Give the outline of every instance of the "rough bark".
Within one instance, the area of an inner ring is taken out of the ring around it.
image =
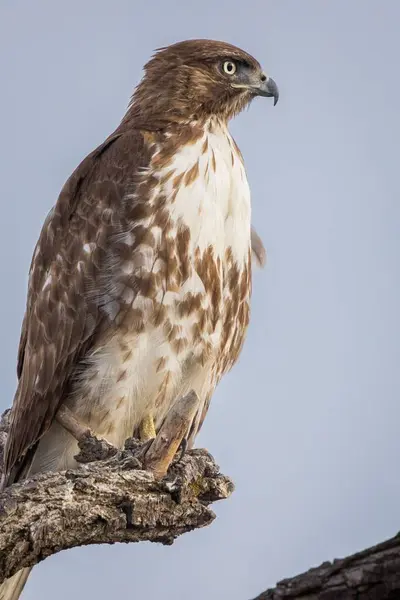
[[[221,474],[211,455],[206,450],[193,450],[170,466],[167,476],[160,480],[158,473],[143,469],[150,446],[133,439],[127,441],[125,449],[110,456],[110,447],[88,434],[80,441],[81,451],[79,458],[83,463],[79,469],[39,475],[5,489],[0,495],[0,582],[23,567],[30,566],[61,550],[83,545],[104,543],[150,541],[171,545],[176,537],[188,531],[210,524],[216,516],[208,504],[229,496],[233,490],[232,482]],[[170,443],[175,446],[177,442],[170,420],[150,457],[157,467],[161,465],[159,449],[170,454]],[[4,414],[0,429],[0,456],[6,437],[8,414]],[[177,436],[181,435],[182,415],[178,415]]]
[[[234,488],[232,482],[220,473],[212,457],[204,450],[195,450],[185,455],[181,461],[172,463],[166,476],[160,479],[168,466],[171,456],[171,449],[177,449],[183,428],[182,421],[186,410],[189,418],[193,407],[194,398],[190,395],[181,401],[177,414],[171,416],[156,443],[142,445],[136,439],[128,440],[124,451],[115,452],[114,448],[84,431],[80,443],[80,469],[37,476],[24,483],[11,486],[0,495],[0,582],[24,566],[30,566],[59,551],[76,546],[101,543],[134,542],[145,540],[169,544],[180,534],[210,524],[215,517],[209,506],[211,502],[228,497]],[[327,562],[302,574],[279,582],[275,588],[267,590],[253,600],[400,600],[400,533],[389,540],[345,558]],[[8,425],[8,410],[0,422],[0,462],[6,438]]]
[[[325,562],[318,567],[292,578],[280,581],[274,589],[269,589],[253,600],[399,600],[400,596],[400,533],[394,537],[377,545],[342,559],[337,559],[332,562]]]

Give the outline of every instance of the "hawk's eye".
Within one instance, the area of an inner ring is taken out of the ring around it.
[[[235,63],[231,61],[225,61],[223,64],[223,71],[228,75],[232,75],[236,73],[237,68]]]

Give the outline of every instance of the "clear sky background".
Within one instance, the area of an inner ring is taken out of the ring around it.
[[[186,38],[203,37],[226,40],[254,54],[280,86],[281,100],[275,109],[269,100],[259,99],[231,125],[245,158],[253,197],[253,220],[268,250],[268,268],[255,274],[251,327],[240,362],[218,389],[197,444],[209,448],[224,472],[234,478],[237,488],[232,497],[216,506],[217,519],[210,527],[185,535],[169,548],[149,544],[81,548],[56,555],[35,568],[23,595],[25,600],[137,598],[248,600],[283,577],[293,575],[325,560],[354,552],[394,534],[400,529],[399,422],[400,417],[399,156],[400,121],[399,110],[400,1],[396,0],[201,0],[136,2],[132,0],[0,1],[1,222],[0,251],[1,295],[1,409],[11,404],[16,382],[15,363],[31,254],[44,218],[76,164],[116,127],[152,49]]]

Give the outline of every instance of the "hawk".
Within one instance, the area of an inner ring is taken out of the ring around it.
[[[263,245],[251,226],[250,192],[241,153],[228,130],[228,122],[258,96],[278,98],[278,89],[273,79],[266,75],[257,60],[243,50],[221,41],[189,40],[159,49],[145,66],[144,75],[133,94],[128,110],[116,130],[81,162],[65,184],[56,203],[45,221],[34,252],[29,275],[28,294],[18,353],[18,383],[11,414],[11,424],[5,452],[5,472],[8,483],[38,472],[74,468],[78,442],[54,419],[62,403],[70,409],[79,422],[120,448],[131,434],[144,438],[154,436],[174,402],[193,388],[201,403],[186,438],[191,446],[200,429],[216,385],[238,359],[249,322],[252,247],[259,260],[263,260]],[[17,600],[30,570],[25,569],[0,586],[1,600]]]

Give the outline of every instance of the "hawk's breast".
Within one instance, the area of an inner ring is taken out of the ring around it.
[[[175,323],[190,345],[193,352],[203,358],[208,354],[224,354],[225,363],[230,364],[234,361],[248,322],[248,305],[251,285],[250,260],[250,239],[251,215],[250,192],[242,157],[226,126],[212,120],[204,128],[201,133],[182,146],[178,145],[170,160],[164,163],[162,156],[165,148],[160,147],[153,157],[153,174],[159,182],[153,192],[152,202],[157,203],[160,197],[165,199],[165,208],[168,214],[167,223],[162,232],[153,226],[154,235],[164,238],[160,245],[165,247],[167,268],[166,285],[159,293],[158,299],[169,307]]]
[[[103,295],[100,300],[101,308],[112,324],[115,333],[103,340],[90,359],[93,372],[87,379],[91,387],[85,394],[97,394],[96,415],[106,412],[111,405],[121,411],[128,428],[139,423],[144,414],[152,411],[159,425],[172,401],[193,388],[203,400],[209,397],[220,378],[237,360],[248,324],[251,282],[250,219],[250,194],[242,157],[225,126],[211,121],[202,129],[198,128],[192,133],[184,131],[154,143],[151,164],[141,175],[135,192],[125,198],[126,227],[116,235]]]

